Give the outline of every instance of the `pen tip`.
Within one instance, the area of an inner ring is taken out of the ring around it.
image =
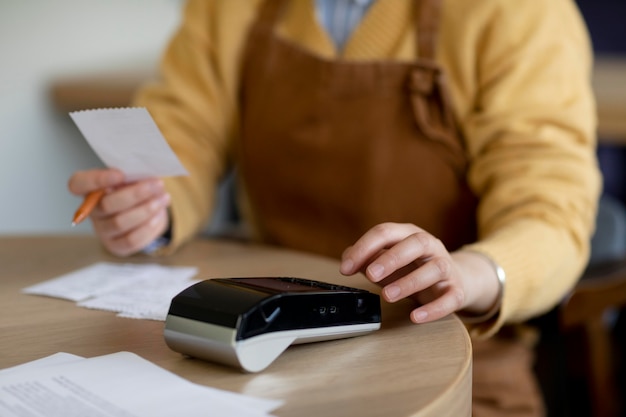
[[[72,222],[71,225],[73,227],[74,227],[78,224],[76,222]]]

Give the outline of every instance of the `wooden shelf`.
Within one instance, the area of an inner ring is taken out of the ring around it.
[[[129,106],[137,89],[145,82],[153,78],[154,74],[147,71],[107,73],[56,80],[51,86],[49,91],[50,97],[55,107],[62,112],[68,112],[87,109],[100,108],[123,107]]]
[[[50,92],[51,98],[55,106],[60,110],[66,112],[92,108],[123,107],[129,105],[135,92],[140,85],[155,75],[149,71],[136,70],[132,72],[106,73],[59,80],[52,84]],[[598,56],[595,61],[593,79],[593,87],[596,94],[598,113],[598,133],[603,143],[612,144],[626,145],[626,56]]]
[[[594,67],[593,86],[596,96],[599,122],[598,131],[602,143],[626,145],[626,56],[597,56]]]

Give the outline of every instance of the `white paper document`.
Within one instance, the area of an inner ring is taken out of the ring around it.
[[[130,352],[119,352],[113,354],[86,359],[66,354],[60,359],[56,355],[0,372],[0,416],[5,417],[145,417],[170,417],[174,416],[197,417],[248,417],[265,416],[282,405],[283,401],[263,399],[194,384]]]
[[[198,281],[192,279],[198,272],[196,267],[178,267],[155,264],[139,264],[100,262],[55,278],[25,288],[21,291],[27,294],[39,295],[65,299],[77,302],[82,307],[115,312],[124,317],[165,321],[172,298],[184,289]]]
[[[70,113],[71,118],[94,151],[108,168],[116,168],[124,172],[128,181],[133,181],[146,178],[187,175],[187,172],[162,135],[146,108],[134,107],[136,108],[120,108],[85,110]]]
[[[58,365],[71,362],[76,360],[83,359],[82,357],[75,355],[63,352],[58,352],[58,353],[36,360],[23,364],[8,368],[2,369],[0,371],[0,376],[7,373],[12,372],[21,372],[26,370],[37,369],[41,368],[45,366]]]

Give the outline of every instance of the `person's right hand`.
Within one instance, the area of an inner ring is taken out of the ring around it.
[[[170,195],[165,191],[163,181],[157,177],[129,183],[125,181],[124,174],[118,170],[112,169],[94,169],[83,171],[77,171],[70,178],[68,184],[69,191],[74,195],[83,196],[92,191],[103,189],[107,191],[90,216],[95,231],[107,250],[118,256],[128,256],[140,251],[166,231],[169,225],[168,207],[170,203]]]

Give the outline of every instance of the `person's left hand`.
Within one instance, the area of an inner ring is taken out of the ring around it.
[[[466,309],[476,314],[488,310],[497,300],[499,288],[497,278],[493,269],[485,259],[474,253],[461,251],[451,254],[439,239],[413,224],[383,223],[372,228],[343,253],[340,272],[346,276],[361,272],[371,281],[381,286],[383,298],[391,303],[410,296],[421,305],[411,312],[411,320],[417,324],[436,320],[457,311]]]

